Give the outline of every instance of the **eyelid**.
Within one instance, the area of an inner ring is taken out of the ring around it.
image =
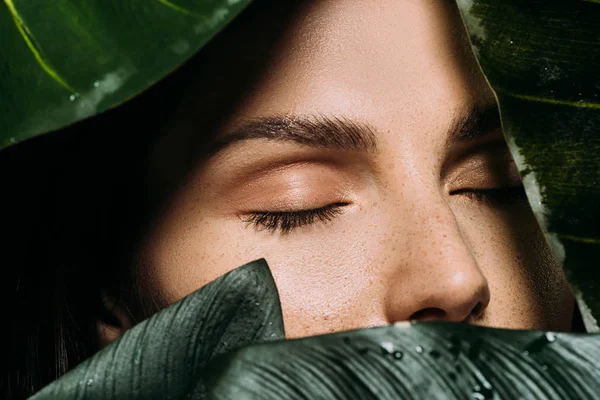
[[[518,169],[508,150],[499,149],[497,152],[489,152],[474,154],[469,158],[465,159],[460,165],[456,166],[452,173],[447,175],[444,185],[446,193],[451,193],[457,190],[468,189],[476,189],[480,190],[519,186],[522,182]]]
[[[242,220],[248,224],[252,224],[258,231],[265,230],[273,232],[279,231],[283,234],[288,234],[300,227],[310,225],[329,222],[342,213],[342,208],[350,204],[346,202],[336,202],[317,208],[289,211],[254,211],[241,216]]]
[[[461,195],[469,199],[477,201],[485,204],[494,206],[515,203],[527,202],[527,198],[524,186],[522,184],[517,186],[510,186],[497,188],[483,189],[461,189],[450,192],[450,195]]]

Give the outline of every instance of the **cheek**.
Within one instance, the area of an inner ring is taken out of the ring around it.
[[[527,206],[520,205],[508,206],[499,211],[477,206],[457,205],[458,210],[455,214],[461,230],[490,286],[491,300],[485,319],[495,320],[495,325],[500,327],[560,330],[570,330],[573,307],[573,297],[562,269],[555,262],[533,215]]]
[[[278,288],[288,337],[299,337],[369,326],[385,324],[380,293],[385,283],[377,279],[378,274],[374,271],[376,255],[383,253],[382,246],[369,231],[374,229],[370,222],[359,218],[343,218],[328,225],[315,225],[284,237],[278,233],[258,232],[236,219],[228,220],[198,217],[193,221],[183,218],[176,223],[156,229],[145,245],[142,252],[146,271],[153,290],[160,293],[171,304],[209,282],[239,266],[258,258],[266,258]]]

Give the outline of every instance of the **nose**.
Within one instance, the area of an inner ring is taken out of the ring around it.
[[[429,320],[439,320],[459,322],[475,322],[482,316],[490,301],[490,292],[487,280],[480,269],[451,212],[446,212],[445,217],[438,216],[421,218],[418,229],[411,229],[410,235],[404,230],[405,236],[410,238],[402,241],[405,247],[411,250],[396,258],[391,279],[387,279],[386,298],[386,317],[389,323],[410,320],[424,321]]]

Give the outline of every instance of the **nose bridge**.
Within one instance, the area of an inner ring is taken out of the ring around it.
[[[398,231],[394,236],[402,242],[401,247],[396,244],[395,249],[403,248],[390,258],[395,260],[390,266],[390,278],[386,280],[386,313],[389,322],[408,320],[420,320],[439,319],[453,321],[462,321],[478,317],[488,305],[490,296],[488,284],[472,253],[468,243],[463,236],[452,211],[440,192],[421,200],[417,199],[409,206],[410,210],[404,209],[411,217],[403,227],[397,227]]]

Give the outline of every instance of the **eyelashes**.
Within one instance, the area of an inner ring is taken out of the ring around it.
[[[348,205],[348,203],[334,203],[319,208],[306,210],[278,212],[254,212],[242,220],[258,230],[265,230],[273,232],[279,231],[284,234],[288,234],[297,228],[304,226],[312,225],[318,222],[323,223],[329,222],[342,213],[341,207]]]
[[[243,221],[252,226],[259,231],[279,232],[283,234],[288,234],[300,227],[312,225],[319,223],[326,223],[331,221],[343,213],[342,207],[349,205],[349,203],[337,202],[319,208],[294,211],[279,211],[275,212],[267,211],[259,211],[253,212],[242,218]],[[522,184],[521,186],[502,188],[480,189],[461,189],[450,192],[450,195],[462,195],[469,199],[491,206],[499,206],[528,201]]]
[[[527,201],[525,190],[523,185],[518,185],[520,186],[501,188],[479,189],[461,189],[451,192],[450,195],[462,195],[470,199],[492,206],[498,206]]]

